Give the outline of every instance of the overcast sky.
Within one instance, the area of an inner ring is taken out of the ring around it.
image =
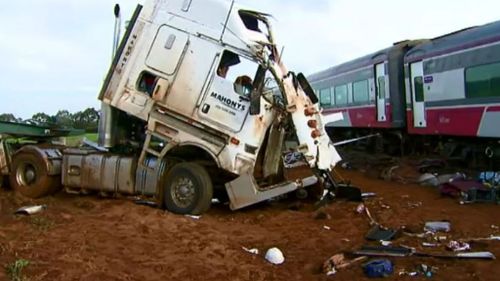
[[[55,113],[61,108],[74,112],[90,107],[99,108],[97,95],[110,61],[114,23],[113,8],[115,3],[121,4],[123,20],[130,18],[137,3],[144,2],[133,0],[43,0],[39,1],[3,1],[0,14],[0,113],[12,113],[25,119],[37,112]],[[430,38],[471,26],[500,20],[500,0],[423,0],[419,1],[383,0],[374,1],[366,0],[239,0],[240,3],[248,5],[258,10],[271,13],[275,18],[274,25],[276,36],[281,46],[285,45],[284,58],[290,69],[308,74],[341,63],[386,47],[395,42],[407,39]]]

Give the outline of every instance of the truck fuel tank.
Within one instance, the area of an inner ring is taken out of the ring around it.
[[[137,161],[134,157],[122,156],[100,153],[99,152],[80,149],[68,149],[64,151],[62,180],[63,186],[72,189],[78,189],[91,190],[130,195],[135,194],[135,178]]]

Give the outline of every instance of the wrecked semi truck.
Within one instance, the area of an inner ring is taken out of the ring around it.
[[[8,160],[8,169],[3,170],[4,175],[8,174],[11,187],[30,197],[39,197],[54,191],[54,186],[62,186],[69,191],[98,191],[102,193],[147,196],[172,212],[184,214],[201,214],[209,208],[213,197],[219,194],[227,195],[232,210],[237,209],[312,185],[334,185],[330,172],[340,159],[324,128],[325,124],[341,117],[334,115],[328,120],[321,114],[317,99],[303,74],[289,71],[281,60],[270,23],[270,15],[245,8],[232,1],[222,0],[147,0],[144,5],[138,5],[128,25],[103,84],[99,98],[108,108],[104,113],[99,133],[99,145],[92,148],[71,148],[44,144],[26,145],[7,155],[3,151],[0,156]],[[287,180],[284,176],[282,155],[287,130],[295,134],[298,144],[296,149],[313,171],[312,176],[297,180]]]

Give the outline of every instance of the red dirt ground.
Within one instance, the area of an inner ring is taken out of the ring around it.
[[[236,212],[231,212],[226,204],[213,205],[209,212],[197,220],[189,217],[176,215],[157,209],[137,205],[126,199],[115,200],[73,196],[63,193],[37,201],[24,202],[11,192],[2,190],[0,194],[0,265],[5,266],[21,258],[31,262],[22,272],[28,280],[260,280],[366,280],[359,263],[328,277],[321,270],[322,263],[334,254],[355,249],[366,243],[364,236],[370,228],[367,217],[355,213],[357,203],[337,201],[328,205],[323,209],[331,218],[315,219],[314,206],[310,203],[297,204],[292,200],[262,204]],[[450,220],[452,225],[452,231],[446,235],[454,238],[483,237],[499,233],[499,206],[490,204],[460,205],[454,199],[442,198],[434,188],[383,181],[366,177],[359,172],[341,171],[344,176],[367,192],[377,192],[377,197],[365,201],[375,219],[385,226],[396,228],[403,226],[420,230],[426,220]],[[404,269],[411,270],[423,263],[438,268],[433,280],[499,280],[500,261],[454,260],[408,257],[391,259],[395,265],[395,273],[387,280],[405,280],[424,279],[424,277],[399,277],[397,273]],[[26,204],[48,204],[47,210],[32,217],[17,217],[13,215],[15,209]],[[266,250],[276,245],[285,255],[285,263],[278,266],[269,264],[263,257]],[[488,250],[500,257],[500,241],[491,241],[473,245],[474,250]],[[417,238],[401,237],[394,241],[396,245],[418,246],[423,241]],[[259,255],[253,255],[242,250],[242,246],[261,250]],[[5,270],[0,270],[0,280],[8,280]]]

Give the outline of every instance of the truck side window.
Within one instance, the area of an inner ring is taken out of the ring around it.
[[[258,64],[244,57],[241,57],[231,51],[225,50],[221,58],[219,65],[217,69],[217,75],[220,77],[233,82],[233,86],[234,90],[237,94],[249,97],[252,90],[252,85],[253,81],[250,77],[254,76],[258,68]]]
[[[154,75],[148,72],[143,72],[140,76],[138,81],[137,88],[140,91],[146,93],[150,96],[152,96],[155,87],[157,76]]]

